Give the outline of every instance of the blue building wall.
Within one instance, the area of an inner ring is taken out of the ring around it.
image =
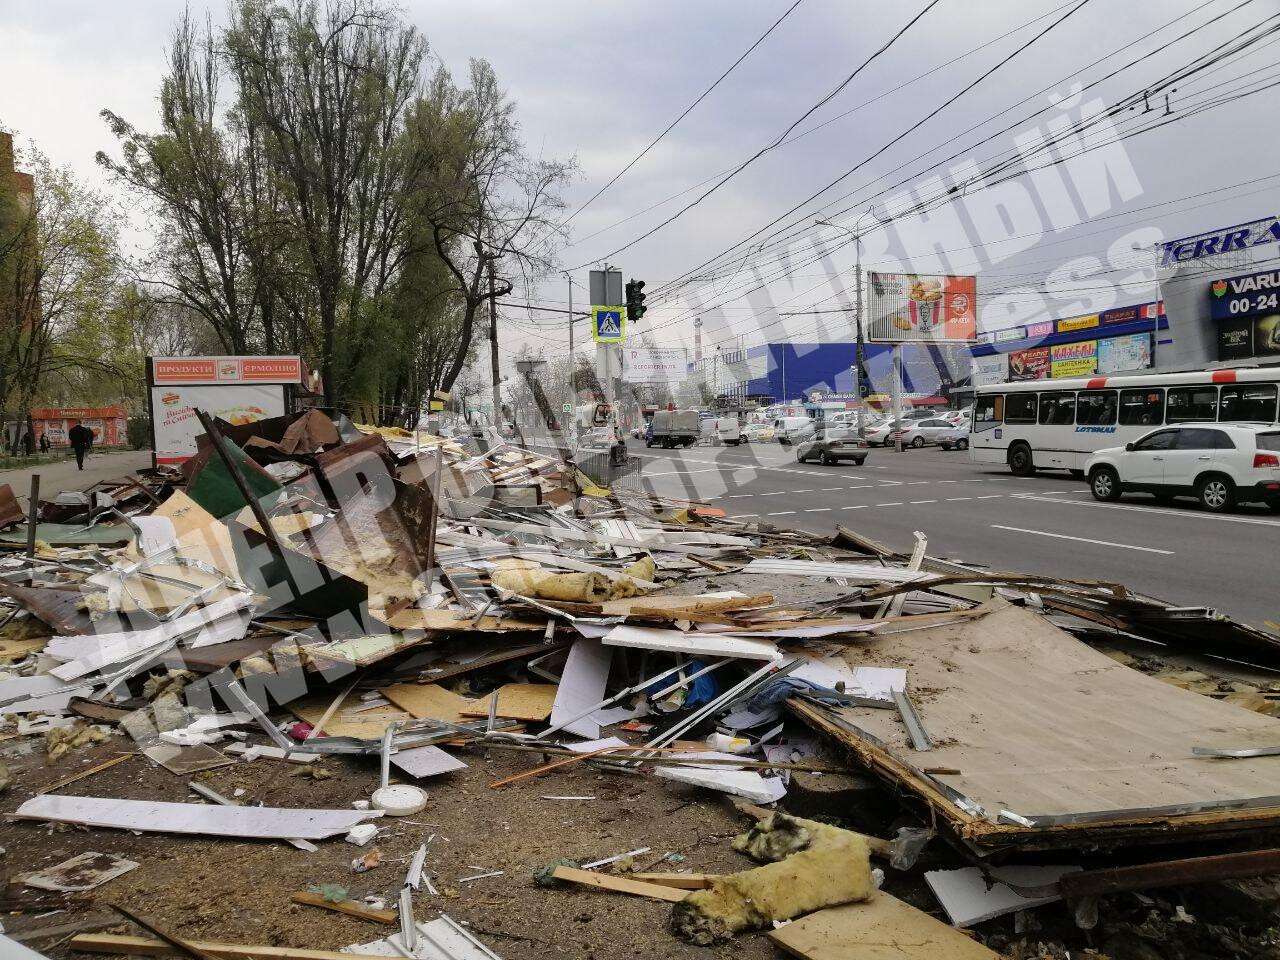
[[[764,364],[764,374],[749,380],[747,396],[770,396],[779,401],[803,400],[813,390],[852,394],[854,387],[853,366],[856,355],[855,343],[850,342],[834,343],[772,343],[749,348],[747,352],[749,366],[758,369]],[[908,344],[903,347],[903,382],[906,393],[931,395],[937,393],[944,385],[969,374],[968,347],[943,347]],[[892,379],[892,347],[880,344],[865,344],[864,349],[863,381],[865,393],[890,393]]]

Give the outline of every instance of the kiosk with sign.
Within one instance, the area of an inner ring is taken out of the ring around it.
[[[195,438],[203,431],[192,411],[196,407],[231,424],[245,424],[295,411],[297,393],[306,385],[306,369],[299,356],[222,356],[218,357],[148,357],[146,363],[149,411],[151,416],[153,460],[154,464],[179,464],[196,454]]]

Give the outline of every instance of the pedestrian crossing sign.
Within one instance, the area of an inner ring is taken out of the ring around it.
[[[625,341],[625,324],[626,308],[621,306],[592,306],[593,336],[594,340],[599,343],[621,343]]]

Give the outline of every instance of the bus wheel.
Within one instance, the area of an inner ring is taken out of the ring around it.
[[[1033,475],[1036,470],[1033,461],[1031,448],[1025,443],[1020,442],[1015,444],[1010,448],[1008,456],[1008,463],[1012,473],[1017,476],[1024,477]]]

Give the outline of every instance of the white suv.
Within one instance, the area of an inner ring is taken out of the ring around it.
[[[1152,492],[1158,500],[1167,501],[1178,495],[1194,495],[1205,509],[1216,512],[1231,511],[1237,502],[1261,502],[1280,512],[1280,427],[1218,423],[1174,425],[1157,429],[1126,446],[1099,450],[1086,462],[1085,471],[1095,500],[1114,500],[1127,491]]]

